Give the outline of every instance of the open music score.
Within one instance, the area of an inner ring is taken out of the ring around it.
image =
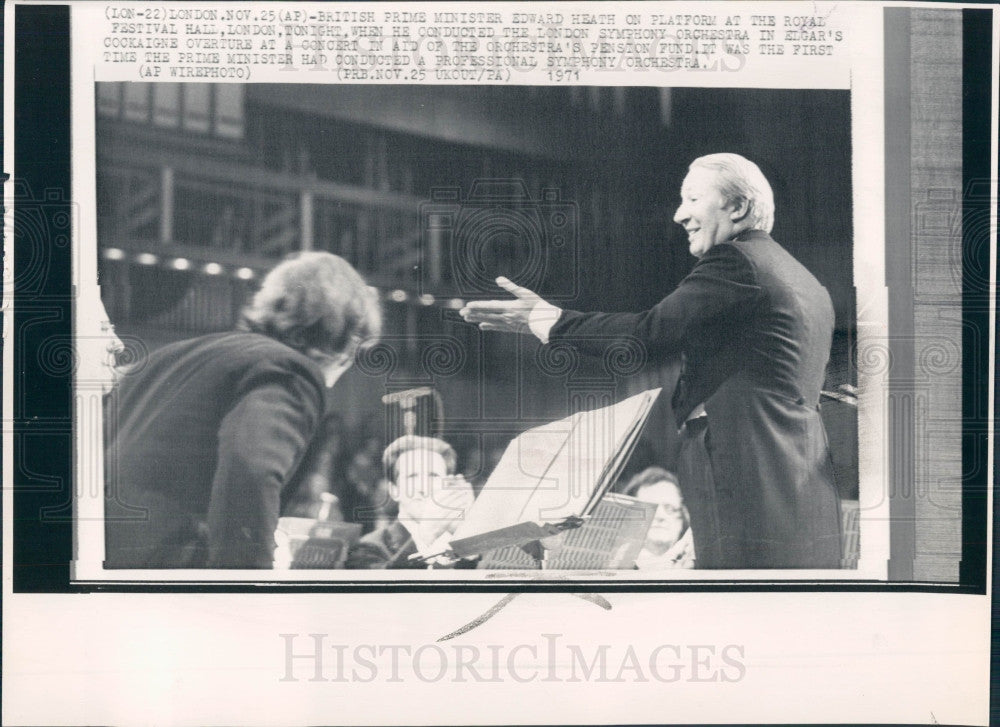
[[[455,557],[466,558],[514,545],[523,545],[579,526],[588,519],[601,499],[618,477],[632,452],[646,422],[652,405],[662,389],[656,388],[631,397],[611,406],[584,412],[525,431],[511,442],[466,517],[457,529],[450,545]]]

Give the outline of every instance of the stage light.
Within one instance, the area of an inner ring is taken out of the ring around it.
[[[408,296],[406,292],[402,290],[397,289],[392,291],[389,295],[389,297],[392,301],[401,303],[406,301]]]
[[[421,294],[419,298],[420,303],[426,306],[432,305],[435,301],[434,295],[428,294]]]
[[[190,261],[184,258],[175,258],[171,263],[172,267],[177,270],[186,270],[190,268]]]
[[[203,269],[204,273],[211,275],[218,275],[223,272],[223,267],[219,264],[214,262],[210,262],[205,265]]]
[[[463,308],[465,304],[463,300],[459,298],[454,298],[449,300],[448,307],[452,309],[459,309]]]
[[[115,260],[120,260],[124,259],[125,255],[124,251],[120,249],[116,248],[106,248],[103,253],[106,259]]]
[[[142,253],[136,256],[135,261],[139,264],[149,266],[157,264],[159,260],[157,256],[151,253]]]
[[[250,268],[246,267],[242,267],[237,270],[235,274],[237,278],[244,280],[248,280],[253,279],[255,275],[254,271]]]

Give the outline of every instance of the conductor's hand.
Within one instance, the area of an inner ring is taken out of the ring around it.
[[[514,300],[469,301],[461,310],[460,314],[466,322],[476,324],[484,331],[525,332],[529,331],[529,323],[532,310],[539,303],[544,302],[542,298],[532,291],[517,285],[505,277],[499,277],[495,280],[499,286],[514,296]]]

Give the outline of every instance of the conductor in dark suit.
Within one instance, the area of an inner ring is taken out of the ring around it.
[[[829,294],[813,275],[770,237],[774,214],[773,194],[767,180],[756,165],[737,154],[713,154],[694,160],[682,184],[680,205],[673,219],[687,230],[690,253],[699,260],[674,291],[653,308],[641,313],[582,313],[555,308],[532,292],[501,278],[497,282],[517,300],[470,302],[462,315],[485,330],[532,331],[544,342],[567,341],[582,351],[599,354],[608,337],[621,336],[642,342],[652,360],[680,356],[683,368],[671,400],[682,442],[677,472],[689,506],[700,568],[836,568],[840,566],[840,508],[818,401],[832,342],[834,314]]]
[[[141,368],[126,374],[106,405],[106,567],[113,568],[272,568],[281,496],[319,432],[327,404],[326,391],[352,363],[358,347],[373,341],[381,328],[377,298],[349,263],[332,254],[315,252],[281,263],[266,277],[237,330],[174,343],[153,352]]]

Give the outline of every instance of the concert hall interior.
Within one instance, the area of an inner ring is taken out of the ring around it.
[[[380,292],[385,320],[381,344],[364,352],[332,391],[337,423],[326,458],[327,481],[317,486],[349,501],[379,476],[381,450],[394,435],[383,396],[426,387],[436,392],[427,427],[457,450],[460,470],[478,487],[512,437],[529,426],[567,416],[573,408],[602,406],[658,385],[670,392],[679,365],[653,366],[627,349],[610,349],[603,360],[585,358],[568,348],[541,346],[533,336],[481,332],[457,315],[466,300],[505,296],[488,282],[503,274],[566,309],[612,311],[640,311],[662,300],[693,267],[684,229],[673,221],[681,181],[694,157],[715,152],[736,152],[756,162],[773,186],[777,211],[773,236],[825,285],[834,303],[837,325],[825,389],[836,393],[857,384],[852,360],[855,329],[850,100],[849,91],[632,87],[97,83],[98,282],[106,309],[133,358],[168,342],[234,327],[239,311],[269,268],[297,250],[327,250],[345,258]],[[673,469],[678,437],[667,394],[660,398],[622,480],[651,465]],[[835,397],[825,412],[842,497],[857,499],[856,411]],[[315,516],[315,502],[304,501],[298,512]]]

